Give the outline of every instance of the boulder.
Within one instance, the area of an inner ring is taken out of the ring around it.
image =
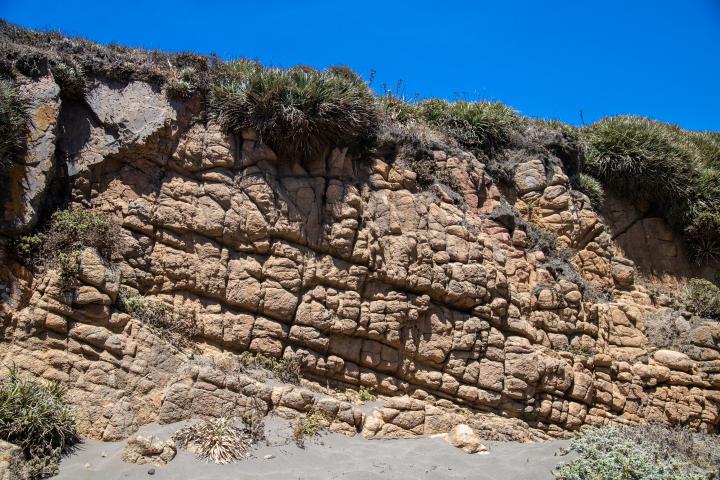
[[[483,453],[488,451],[487,447],[481,443],[480,437],[476,434],[472,428],[465,424],[458,424],[447,435],[446,440],[452,445],[470,454],[479,453]]]
[[[128,439],[127,444],[122,454],[122,460],[128,463],[141,464],[146,464],[150,463],[159,466],[164,466],[174,458],[176,454],[176,448],[174,442],[171,440],[162,441],[156,436],[145,437],[137,435]]]

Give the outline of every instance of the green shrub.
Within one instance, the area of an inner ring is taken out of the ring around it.
[[[367,85],[331,71],[321,72],[296,68],[288,70],[272,69],[263,69],[249,62],[236,62],[224,69],[219,82],[211,90],[209,100],[209,112],[227,131],[238,132],[246,128],[254,128],[262,140],[283,156],[298,155],[308,157],[319,153],[327,147],[355,146],[372,137],[377,127],[378,115],[373,95]]]
[[[686,294],[686,301],[689,308],[700,315],[709,317],[720,318],[720,287],[707,280],[694,278],[688,282]]]
[[[491,154],[510,143],[512,132],[522,124],[522,119],[518,113],[502,103],[482,101],[478,102],[469,102],[463,101],[453,102],[437,99],[432,99],[419,102],[417,108],[420,116],[429,124],[457,139],[460,144],[472,150],[480,151]]]
[[[592,205],[597,208],[601,207],[604,203],[605,195],[602,184],[595,178],[590,175],[583,173],[579,173],[571,177],[571,183],[574,188],[588,196]]]
[[[645,204],[661,215],[690,241],[699,262],[707,261],[706,246],[720,240],[720,141],[717,133],[687,131],[673,125],[633,116],[607,117],[581,130],[581,138],[586,147],[586,157],[582,170],[600,180],[607,189],[635,203]]]
[[[30,478],[42,478],[55,470],[61,454],[66,453],[78,440],[74,416],[63,400],[65,390],[58,384],[42,384],[35,381],[20,379],[15,368],[11,368],[6,376],[0,380],[0,439],[13,443],[22,448],[25,459],[29,461]]]
[[[720,459],[720,442],[709,435],[693,434],[686,430],[672,429],[658,425],[648,425],[640,427],[624,427],[616,426],[590,429],[572,441],[570,447],[577,455],[575,459],[559,468],[555,473],[555,477],[562,480],[707,480],[718,474],[717,470]]]
[[[117,249],[117,243],[119,232],[119,227],[103,214],[95,211],[78,208],[54,212],[48,226],[45,230],[13,239],[13,244],[16,255],[30,263],[36,263],[59,270],[63,287],[69,288],[74,286],[79,268],[79,258],[83,249],[87,247],[94,247],[101,256],[107,260],[111,259]]]
[[[21,96],[11,81],[7,80],[0,80],[0,179],[4,177],[10,166],[17,161],[17,156],[21,154],[25,147],[26,138],[28,133],[28,117],[26,100]],[[5,188],[3,179],[3,191]]]
[[[330,422],[324,413],[320,411],[314,411],[309,414],[298,419],[293,430],[293,439],[298,446],[302,448],[306,438],[317,436],[319,432],[329,427]]]

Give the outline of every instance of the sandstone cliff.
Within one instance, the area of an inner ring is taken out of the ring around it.
[[[568,176],[581,153],[579,144],[561,130],[527,123],[504,151],[508,178],[499,184],[487,172],[488,159],[474,156],[440,133],[421,130],[424,152],[450,180],[423,186],[411,167],[419,149],[404,128],[386,124],[371,147],[355,152],[337,146],[309,158],[278,155],[250,128],[231,135],[207,117],[201,98],[169,99],[164,87],[147,81],[93,78],[82,101],[63,98],[51,71],[34,77],[18,76],[18,87],[30,100],[31,128],[23,161],[12,167],[0,221],[1,257],[2,363],[68,386],[68,400],[76,407],[81,434],[106,439],[125,438],[144,423],[237,413],[259,402],[263,408],[326,409],[336,430],[374,435],[402,436],[436,433],[438,416],[454,406],[519,418],[533,428],[555,437],[585,425],[655,420],[713,432],[720,422],[720,325],[665,307],[636,281],[636,264],[620,252],[648,264],[648,249],[672,266],[684,261],[681,244],[669,233],[656,244],[653,233],[623,249],[612,238],[634,226],[670,232],[661,219],[633,220],[622,201],[603,220],[586,196],[571,188]],[[121,227],[115,256],[109,264],[92,249],[82,251],[77,286],[68,293],[55,269],[30,268],[12,254],[9,238],[29,231],[61,204],[103,212]],[[324,385],[370,387],[394,400],[372,418],[346,402],[330,400],[306,389],[268,385],[223,367],[221,360],[245,351],[300,360],[303,376]],[[192,325],[192,348],[176,348],[163,334],[117,308],[120,285],[171,308],[172,317]],[[682,342],[659,346],[647,340],[648,319],[662,316],[683,331]]]

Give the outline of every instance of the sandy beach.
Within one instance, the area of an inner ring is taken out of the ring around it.
[[[568,459],[557,452],[569,443],[562,441],[528,444],[509,442],[486,442],[490,453],[470,455],[450,445],[442,438],[428,438],[381,440],[365,440],[361,436],[349,437],[340,434],[326,433],[307,440],[304,449],[287,440],[292,432],[291,422],[273,416],[266,423],[267,442],[263,442],[252,450],[248,459],[229,465],[218,465],[206,462],[183,450],[167,466],[137,465],[122,462],[121,457],[125,442],[104,442],[86,439],[73,454],[63,459],[57,480],[88,480],[93,479],[112,480],[152,478],[174,480],[225,480],[234,479],[322,480],[329,479],[366,480],[414,480],[419,478],[485,480],[533,480],[552,479],[552,470],[560,462]],[[145,436],[153,434],[165,440],[185,423],[167,425],[145,425],[138,433]]]

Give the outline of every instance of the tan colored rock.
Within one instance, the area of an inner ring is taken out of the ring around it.
[[[16,445],[0,440],[0,480],[20,480],[25,477],[20,476],[25,462],[21,448]]]
[[[653,358],[656,362],[673,370],[677,370],[685,372],[690,372],[694,369],[695,362],[689,358],[686,354],[671,350],[658,350],[653,354]]]
[[[487,452],[487,447],[481,443],[480,437],[476,434],[472,428],[464,424],[458,424],[447,435],[446,440],[452,445],[470,454]]]
[[[173,440],[162,441],[155,436],[145,437],[137,435],[128,439],[127,443],[122,455],[122,460],[128,463],[141,464],[151,463],[157,466],[163,466],[170,462],[176,455],[176,448]]]

